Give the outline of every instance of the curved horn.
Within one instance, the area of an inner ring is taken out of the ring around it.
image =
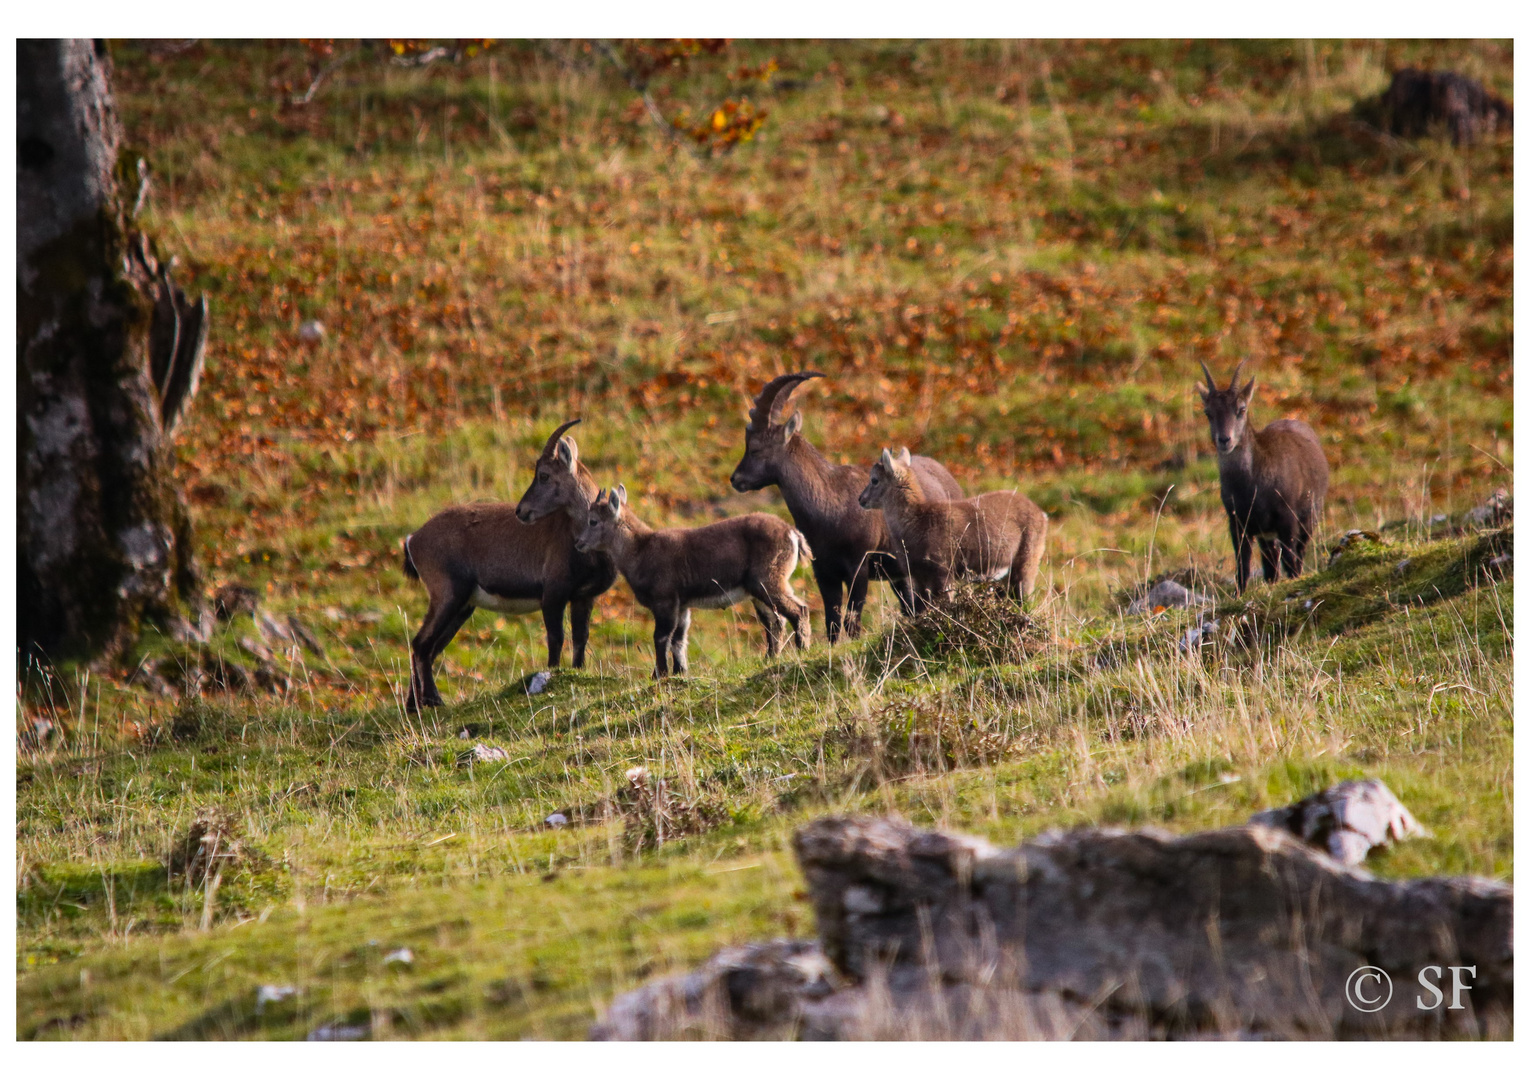
[[[794,389],[802,382],[823,376],[822,372],[810,371],[778,376],[763,387],[755,399],[749,414],[749,426],[762,424],[766,426],[776,422],[780,410],[785,405]]]
[[[1210,370],[1202,359],[1199,362],[1202,370],[1204,373],[1207,385],[1207,389],[1212,392],[1216,391],[1217,387],[1215,380]]]
[[[551,435],[547,441],[541,454],[542,459],[548,458],[553,453],[560,438],[567,430],[581,422],[581,418],[576,418],[559,426]]]
[[[1237,365],[1231,379],[1230,388],[1235,390],[1239,376],[1245,361],[1241,361]]]

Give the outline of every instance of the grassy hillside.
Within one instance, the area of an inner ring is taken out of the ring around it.
[[[610,994],[734,940],[812,931],[786,845],[795,824],[831,809],[887,810],[1007,841],[1084,821],[1208,828],[1360,773],[1386,780],[1434,834],[1371,860],[1380,874],[1512,874],[1511,533],[1461,524],[1461,513],[1511,481],[1512,144],[1387,143],[1345,124],[1344,111],[1405,63],[1457,67],[1511,98],[1509,43],[738,43],[655,78],[653,102],[666,116],[706,117],[727,98],[768,112],[755,138],[719,155],[675,145],[596,49],[505,44],[461,62],[402,68],[337,43],[334,68],[303,106],[314,68],[297,43],[114,48],[129,149],[154,169],[142,222],[214,305],[208,371],[177,450],[208,581],[254,586],[268,614],[300,616],[324,648],[289,651],[241,615],[200,646],[150,635],[119,669],[27,672],[21,723],[54,725],[18,762],[18,1026],[24,1038],[299,1037],[320,1023],[364,1024],[374,1037],[576,1037]],[[424,591],[400,573],[398,540],[449,502],[517,498],[549,429],[576,414],[583,461],[655,525],[784,506],[773,490],[743,497],[728,488],[750,393],[771,375],[810,365],[830,374],[799,395],[808,437],[838,461],[867,461],[888,444],[940,457],[971,491],[1017,483],[1053,516],[1033,622],[973,595],[964,633],[903,624],[878,585],[865,638],[829,649],[810,575],[818,644],[769,663],[750,611],[696,613],[689,678],[651,684],[651,622],[620,584],[597,607],[589,668],[526,694],[545,657],[539,620],[474,615],[438,668],[449,707],[412,718],[399,708]],[[1219,599],[1205,646],[1180,645],[1197,616],[1123,614],[1120,595],[1172,569],[1223,578],[1231,568],[1213,461],[1192,387],[1201,359],[1223,374],[1244,359],[1259,381],[1253,422],[1298,415],[1321,430],[1334,477],[1316,575]],[[165,870],[198,814],[222,824],[235,854],[209,879]],[[166,697],[162,683],[270,648],[264,686]],[[1326,548],[1351,527],[1377,531],[1327,566]],[[263,984],[295,986],[295,997],[257,1004]],[[328,330],[316,346],[297,334],[313,318]],[[472,763],[476,743],[507,756]]]

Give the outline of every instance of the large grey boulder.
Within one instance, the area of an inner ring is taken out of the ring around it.
[[[794,844],[816,913],[821,943],[789,942],[725,952],[694,973],[660,981],[618,999],[593,1035],[611,1038],[715,1037],[728,1038],[1415,1038],[1509,1036],[1512,999],[1512,888],[1483,878],[1383,881],[1331,859],[1286,830],[1250,825],[1178,837],[1159,830],[1086,829],[1046,835],[1011,850],[890,819],[832,816],[799,829]],[[1423,979],[1452,994],[1450,967],[1464,967],[1459,1009],[1418,1007],[1435,999]],[[1354,998],[1351,979],[1368,966],[1385,971],[1390,999],[1372,1012],[1376,983],[1365,984]]]

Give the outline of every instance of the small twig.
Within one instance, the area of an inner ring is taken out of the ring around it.
[[[139,178],[139,186],[132,212],[132,217],[136,218],[142,210],[150,189],[151,181],[150,169],[145,159],[141,157],[137,160],[136,167]]]
[[[596,44],[601,52],[633,90],[640,94],[643,105],[650,119],[669,135],[676,144],[683,147],[696,161],[701,160],[698,152],[684,137],[684,133],[675,125],[666,119],[657,106],[648,88],[648,82],[625,64],[611,43],[604,39],[597,39]]]
[[[293,106],[304,106],[310,103],[326,78],[341,66],[359,54],[359,50],[354,50],[342,55],[321,68],[311,82],[306,92],[300,97],[293,97],[290,102]]]

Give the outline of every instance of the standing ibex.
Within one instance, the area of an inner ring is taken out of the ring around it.
[[[765,513],[753,513],[694,528],[649,529],[628,510],[626,490],[622,484],[609,494],[597,495],[575,544],[580,552],[607,552],[629,583],[637,600],[654,614],[655,678],[667,676],[671,656],[676,675],[687,671],[687,640],[692,608],[726,608],[752,596],[756,613],[764,628],[771,658],[781,652],[781,619],[789,621],[798,648],[805,649],[810,643],[809,610],[792,591],[790,580],[801,557],[811,558],[812,552],[803,535],[780,518]]]
[[[1239,363],[1226,390],[1218,390],[1209,368],[1201,361],[1206,383],[1199,391],[1217,452],[1222,503],[1227,513],[1236,559],[1238,591],[1244,590],[1250,577],[1253,540],[1258,543],[1265,581],[1276,581],[1282,568],[1285,577],[1298,576],[1302,569],[1305,547],[1322,516],[1329,477],[1328,463],[1313,429],[1301,420],[1280,419],[1257,431],[1248,423],[1248,406],[1253,395],[1255,378],[1238,387]]]
[[[867,481],[867,469],[854,465],[833,465],[800,434],[803,421],[799,410],[782,422],[781,417],[793,391],[801,382],[823,376],[816,371],[781,375],[768,383],[754,401],[745,435],[745,453],[730,480],[739,493],[777,484],[796,524],[814,551],[813,569],[824,604],[827,638],[834,643],[845,629],[851,637],[857,635],[870,580],[889,580],[903,610],[910,611],[908,587],[899,571],[882,516],[862,510],[855,498]],[[925,457],[912,457],[912,467],[930,499],[959,499],[964,492],[942,464]],[[849,589],[847,614],[842,610],[844,588]]]
[[[967,499],[940,501],[928,498],[906,447],[895,457],[887,448],[870,471],[868,481],[858,500],[862,508],[882,510],[894,549],[912,586],[915,609],[947,597],[957,579],[1003,581],[1021,601],[1032,593],[1049,526],[1047,515],[1025,495],[1011,491],[990,492]]]
[[[507,503],[482,503],[446,509],[404,540],[404,572],[424,582],[429,596],[429,609],[412,643],[408,711],[443,704],[432,674],[435,660],[478,606],[507,614],[543,613],[549,666],[559,665],[564,639],[562,624],[564,608],[572,604],[573,666],[582,668],[594,600],[615,583],[616,571],[609,557],[574,551],[575,534],[597,489],[577,459],[576,443],[562,434],[578,420],[560,426],[550,437],[539,458],[529,497],[545,477],[565,473],[568,482],[559,489],[566,512],[534,515]]]

